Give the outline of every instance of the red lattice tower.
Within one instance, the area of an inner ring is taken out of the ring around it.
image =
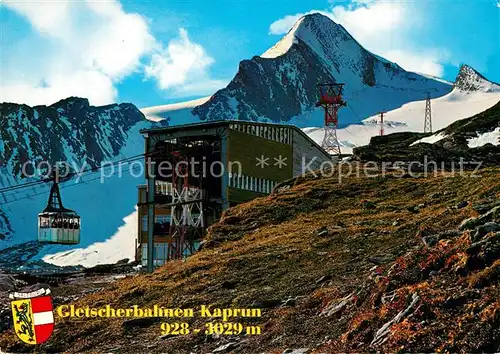
[[[322,148],[331,155],[338,156],[340,157],[341,153],[340,144],[337,137],[338,119],[338,112],[342,106],[346,106],[346,103],[343,99],[342,95],[344,83],[334,83],[330,84],[322,84],[318,85],[320,96],[320,98],[315,107],[323,107],[325,113],[324,126],[325,132],[322,144]]]

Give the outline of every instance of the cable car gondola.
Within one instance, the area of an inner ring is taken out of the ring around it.
[[[42,213],[38,214],[38,241],[44,243],[67,244],[78,244],[80,241],[80,234],[81,222],[80,218],[74,210],[64,208],[61,198],[57,180],[55,180],[51,188],[47,206]]]

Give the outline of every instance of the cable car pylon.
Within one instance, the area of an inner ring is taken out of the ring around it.
[[[424,129],[424,133],[432,133],[432,119],[431,100],[430,93],[427,93],[426,106],[425,110]]]
[[[329,84],[321,84],[317,85],[320,96],[319,100],[316,104],[316,107],[322,107],[325,113],[324,124],[324,137],[321,146],[324,150],[332,156],[340,158],[341,156],[341,150],[340,143],[337,136],[338,120],[338,112],[342,106],[346,106],[346,102],[344,101],[342,96],[344,84],[342,83],[333,83]]]

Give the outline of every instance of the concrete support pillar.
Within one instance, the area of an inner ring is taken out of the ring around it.
[[[147,190],[147,196],[148,216],[147,220],[148,230],[147,255],[147,271],[151,274],[154,270],[153,256],[154,244],[154,229],[155,207],[154,201],[155,195],[155,185],[154,166],[154,162],[152,162],[151,158],[146,155],[146,168]],[[149,153],[152,151],[150,144],[150,138],[146,138],[146,152]]]
[[[223,166],[224,170],[221,179],[221,189],[222,207],[224,211],[229,208],[228,192],[229,178],[229,173],[228,168],[229,170],[228,149],[228,129],[223,129],[221,136],[221,162]]]

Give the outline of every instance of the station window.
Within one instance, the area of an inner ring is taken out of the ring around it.
[[[168,223],[170,223],[171,217],[170,215],[156,215],[155,218],[155,223],[163,224]]]

